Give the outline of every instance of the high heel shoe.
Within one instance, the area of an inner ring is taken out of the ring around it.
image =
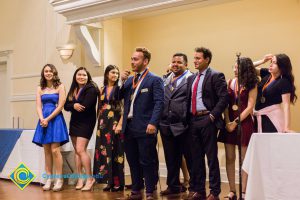
[[[93,191],[93,188],[96,181],[95,180],[94,178],[92,181],[87,180],[85,186],[80,190],[83,191]]]
[[[115,186],[111,188],[111,192],[115,192],[124,191],[124,186]]]
[[[237,200],[245,200],[245,192],[242,192],[242,197]]]
[[[227,198],[229,200],[237,200],[237,197],[236,192],[232,191],[230,191],[230,193],[225,197],[223,198]],[[232,196],[232,194],[233,194],[233,195]]]
[[[55,192],[57,192],[62,190],[63,186],[63,179],[58,179],[55,184],[53,188],[51,189]]]
[[[44,191],[49,191],[51,189],[52,181],[51,179],[47,179],[45,185],[42,187]]]
[[[76,185],[75,189],[77,190],[81,190],[83,188],[84,184],[84,180],[79,178]]]
[[[109,185],[107,185],[104,189],[103,187],[103,191],[106,192],[111,191],[111,190],[113,187]]]

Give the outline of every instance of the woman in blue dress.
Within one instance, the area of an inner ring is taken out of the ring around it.
[[[60,191],[63,185],[62,172],[63,159],[60,150],[60,146],[68,142],[69,140],[66,124],[63,116],[62,111],[65,101],[65,90],[63,85],[62,85],[58,76],[58,73],[54,65],[50,64],[46,64],[41,71],[41,75],[40,84],[37,89],[36,100],[37,111],[39,119],[32,142],[44,148],[45,160],[45,170],[48,177],[44,186],[43,185],[43,190],[50,190],[52,183],[52,167],[54,162],[55,168],[55,177],[58,177],[52,189],[54,191]]]

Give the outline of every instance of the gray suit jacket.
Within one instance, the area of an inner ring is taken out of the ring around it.
[[[189,70],[181,82],[176,88],[172,90],[171,82],[173,75],[171,75],[165,80],[164,87],[164,108],[161,119],[160,124],[160,126],[161,134],[168,133],[168,132],[169,131],[165,130],[170,128],[173,135],[176,136],[183,134],[187,129],[186,114],[187,116],[187,104],[186,106],[187,98],[187,78],[193,74]]]

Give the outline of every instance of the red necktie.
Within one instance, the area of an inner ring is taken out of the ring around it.
[[[195,115],[196,115],[197,110],[196,109],[196,103],[197,97],[196,99],[197,95],[197,90],[200,78],[202,74],[199,74],[197,77],[196,81],[193,88],[192,95],[192,114]]]

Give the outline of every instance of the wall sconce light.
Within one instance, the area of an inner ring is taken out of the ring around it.
[[[67,60],[71,58],[73,54],[74,50],[76,46],[73,44],[67,44],[57,47],[57,49],[59,52],[60,57],[64,60]]]

